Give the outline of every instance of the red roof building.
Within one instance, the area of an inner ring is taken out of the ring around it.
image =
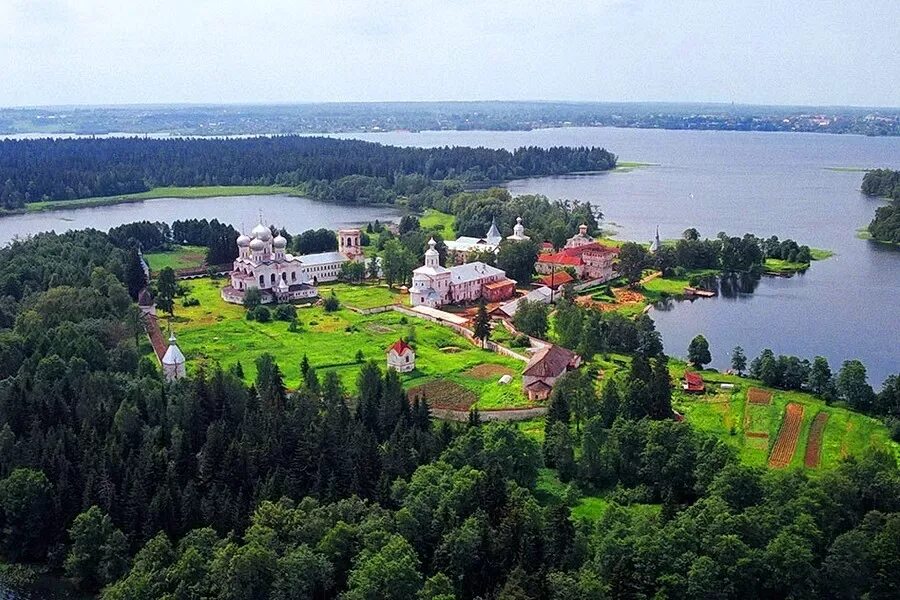
[[[614,278],[615,273],[613,263],[619,252],[618,248],[603,245],[595,241],[577,246],[564,248],[558,252],[554,253],[539,254],[535,268],[538,273],[549,274],[555,271],[560,271],[568,267],[572,267],[581,279],[599,279],[606,281]]]
[[[540,277],[539,281],[541,285],[549,287],[554,290],[558,289],[562,286],[574,281],[574,278],[566,271],[557,271],[550,274]]]
[[[683,390],[692,393],[701,393],[705,391],[705,385],[703,379],[699,374],[692,372],[686,372],[683,381]]]
[[[388,348],[387,353],[387,366],[399,372],[409,372],[415,369],[415,353],[412,347],[401,338]]]

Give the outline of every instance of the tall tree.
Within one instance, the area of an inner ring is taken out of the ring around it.
[[[127,259],[125,265],[125,281],[129,294],[133,300],[137,300],[139,292],[146,286],[147,281],[143,263],[136,247],[132,247],[128,252]]]
[[[505,271],[508,276],[522,284],[530,283],[539,250],[537,243],[531,240],[519,241],[507,240],[501,243],[497,259],[497,266]]]
[[[484,348],[486,342],[489,338],[491,334],[491,324],[489,315],[486,308],[486,304],[483,297],[479,299],[477,312],[473,326],[473,332],[475,337],[481,341],[482,348]]]
[[[620,248],[618,256],[618,272],[627,279],[629,283],[635,283],[641,279],[642,273],[648,262],[648,253],[644,247],[634,242],[626,242]]]
[[[175,274],[174,270],[170,267],[166,267],[161,270],[157,279],[157,297],[156,302],[160,309],[172,315],[174,314],[174,300],[177,290]]]
[[[732,369],[741,376],[747,367],[747,358],[742,347],[737,345],[732,351],[731,364]]]
[[[688,348],[688,360],[696,369],[701,369],[712,360],[708,342],[703,335],[697,335],[691,341]]]

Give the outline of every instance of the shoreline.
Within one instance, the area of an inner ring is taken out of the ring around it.
[[[150,200],[168,198],[182,198],[187,199],[196,198],[223,197],[249,195],[281,195],[303,197],[299,189],[285,186],[206,186],[176,187],[157,187],[147,191],[117,196],[95,197],[70,200],[32,202],[20,209],[0,211],[0,218],[10,216],[73,209],[102,207],[139,202]]]

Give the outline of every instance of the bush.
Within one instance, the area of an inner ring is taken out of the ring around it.
[[[183,298],[181,303],[183,307],[188,307],[197,306],[201,305],[199,299],[190,297]]]
[[[297,313],[295,307],[291,304],[279,304],[274,308],[273,315],[274,319],[281,321],[295,321]]]
[[[510,342],[510,346],[520,348],[530,347],[530,341],[529,337],[525,334],[519,334],[514,336]]]
[[[900,419],[892,419],[887,419],[886,424],[889,429],[891,439],[896,442],[900,443]]]
[[[334,312],[340,309],[340,302],[332,290],[331,295],[326,298],[323,305],[325,312]]]
[[[272,317],[271,311],[267,307],[263,306],[258,306],[253,312],[254,314],[254,318],[257,322],[264,323],[271,321]]]

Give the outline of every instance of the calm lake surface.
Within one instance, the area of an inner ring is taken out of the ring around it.
[[[387,144],[425,146],[462,145],[513,148],[525,145],[603,145],[624,160],[654,164],[642,168],[603,174],[520,180],[507,185],[515,194],[536,193],[591,202],[603,210],[606,228],[613,228],[622,239],[650,240],[658,224],[662,238],[676,238],[689,226],[712,238],[721,230],[737,236],[748,231],[760,236],[775,235],[836,252],[834,257],[814,264],[806,274],[787,279],[763,278],[753,292],[669,304],[651,311],[669,354],[684,357],[690,339],[699,332],[709,338],[715,368],[728,368],[731,349],[740,344],[751,358],[767,346],[778,353],[809,357],[825,355],[835,369],[845,360],[858,357],[867,365],[870,381],[877,388],[889,374],[900,372],[900,251],[856,238],[856,230],[866,225],[881,202],[858,193],[862,172],[834,171],[828,167],[900,166],[900,138],[867,138],[862,136],[708,131],[701,132],[602,128],[566,128],[516,132],[403,132],[343,135]],[[0,218],[0,243],[42,231],[92,227],[104,230],[129,221],[207,218],[251,227],[261,209],[266,219],[293,231],[324,227],[333,228],[377,219],[394,220],[399,214],[387,208],[333,206],[283,195],[198,199],[163,199],[115,206],[40,213]]]
[[[603,128],[570,128],[515,132],[401,132],[352,136],[388,144],[426,146],[461,145],[512,148],[521,146],[588,145],[605,146],[622,160],[654,164],[625,172],[520,180],[507,186],[515,194],[541,193],[553,198],[581,199],[597,205],[604,213],[606,228],[612,225],[620,238],[650,241],[658,224],[662,238],[677,238],[689,226],[712,238],[721,230],[736,236],[748,232],[767,237],[773,235],[836,252],[834,258],[814,263],[805,274],[789,278],[762,278],[752,294],[677,302],[651,311],[669,354],[685,357],[690,339],[700,332],[710,341],[714,368],[729,368],[731,348],[740,344],[751,358],[768,346],[778,353],[809,357],[825,355],[835,370],[843,360],[858,358],[867,366],[870,381],[877,389],[889,374],[900,372],[900,251],[856,238],[856,230],[867,225],[880,202],[859,193],[862,172],[834,171],[828,167],[900,167],[900,138],[872,138],[843,135],[706,131],[676,131]]]
[[[217,219],[241,229],[242,225],[249,229],[257,223],[261,210],[265,221],[298,233],[308,229],[328,228],[333,229],[378,220],[390,222],[399,218],[399,211],[388,207],[363,207],[341,206],[317,202],[306,198],[280,195],[249,195],[241,196],[181,199],[177,198],[163,198],[110,206],[52,211],[18,215],[0,218],[0,246],[14,239],[52,230],[60,233],[68,230],[93,228],[105,231],[122,224],[143,220],[168,222],[196,218]]]

